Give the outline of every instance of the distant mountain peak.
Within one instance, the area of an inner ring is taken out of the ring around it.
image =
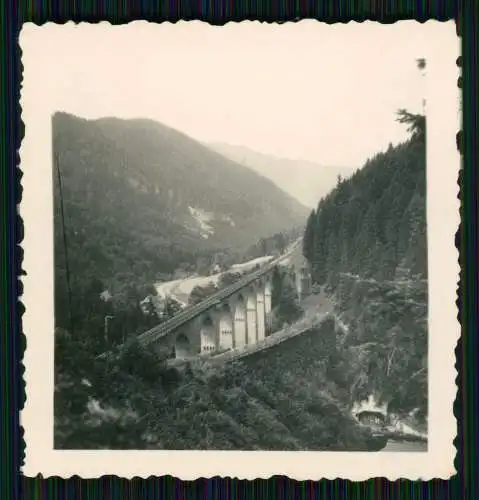
[[[308,160],[300,159],[282,158],[277,156],[256,151],[246,146],[235,145],[223,143],[211,143],[206,146],[228,158],[245,166],[273,181],[276,185],[307,207],[315,207],[320,199],[326,195],[336,186],[338,177],[345,179],[352,175],[356,169],[352,167],[336,166],[325,166]]]

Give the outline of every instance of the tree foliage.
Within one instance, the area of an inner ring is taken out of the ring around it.
[[[239,280],[242,276],[242,274],[238,272],[226,272],[221,275],[218,281],[218,289],[222,289],[233,284]]]
[[[277,328],[281,327],[285,323],[290,324],[297,320],[303,312],[299,304],[298,295],[295,284],[295,276],[293,271],[289,268],[284,268],[276,267],[273,274],[272,281],[272,305],[274,318]]]
[[[303,230],[303,226],[299,226],[290,230],[277,233],[271,236],[260,238],[258,242],[251,246],[239,256],[237,256],[237,260],[244,261],[257,258],[268,255],[279,255],[285,252],[287,246],[293,242],[302,235]]]
[[[425,140],[426,130],[426,123],[425,116],[421,114],[417,114],[411,113],[404,109],[400,109],[397,113],[397,122],[408,125],[408,131],[414,136],[421,140]]]
[[[160,355],[156,361],[153,355],[132,344],[122,358],[100,363],[90,363],[87,388],[75,374],[63,374],[62,383],[57,384],[55,439],[55,447],[62,449],[82,448],[140,449],[293,450],[368,450],[371,436],[355,422],[339,399],[344,391],[326,377],[330,355],[335,349],[334,322],[329,321],[302,336],[294,338],[270,350],[262,351],[242,361],[223,366],[188,367],[181,369],[165,368]],[[75,395],[75,405],[71,403],[73,391]],[[95,400],[97,409],[91,408]]]
[[[214,282],[210,281],[207,285],[204,286],[198,285],[193,288],[188,299],[189,305],[193,305],[198,303],[204,300],[218,291],[218,287],[216,286]]]
[[[303,254],[311,265],[314,281],[325,286],[336,298],[338,312],[349,327],[344,337],[343,350],[337,353],[336,366],[329,371],[336,381],[340,381],[353,400],[366,397],[372,393],[389,402],[392,410],[406,412],[418,408],[424,417],[427,412],[427,264],[426,201],[425,122],[424,116],[399,110],[399,120],[409,126],[411,137],[408,141],[375,156],[349,179],[341,182],[318,206],[309,217],[304,235]]]
[[[426,222],[425,213],[426,184],[425,173],[425,145],[420,136],[414,132],[410,140],[373,157],[349,179],[341,182],[327,197],[322,200],[308,218],[303,240],[303,254],[311,265],[315,283],[337,285],[339,273],[350,273],[378,279],[392,279],[400,268],[411,276],[418,275],[427,276]]]

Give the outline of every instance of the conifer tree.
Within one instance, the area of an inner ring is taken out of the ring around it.
[[[307,220],[306,226],[303,237],[303,254],[306,259],[310,262],[312,262],[314,255],[314,240],[315,224],[316,216],[314,208]]]

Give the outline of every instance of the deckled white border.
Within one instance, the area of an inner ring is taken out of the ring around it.
[[[428,50],[417,55],[427,57],[428,167],[428,202],[430,350],[429,354],[430,398],[428,453],[245,452],[173,451],[54,451],[53,446],[53,264],[51,114],[47,103],[55,88],[41,88],[38,83],[44,57],[56,57],[41,50],[47,37],[55,37],[60,47],[64,36],[93,36],[102,29],[116,34],[161,29],[159,25],[137,22],[122,26],[79,24],[56,25],[51,22],[40,27],[25,23],[20,36],[24,69],[21,99],[22,119],[25,124],[25,137],[21,147],[21,168],[23,172],[23,197],[20,210],[25,225],[24,252],[24,293],[22,300],[27,309],[23,317],[23,328],[28,341],[24,357],[27,400],[20,419],[25,430],[26,450],[25,475],[98,477],[107,473],[125,477],[171,474],[184,480],[215,476],[255,479],[281,474],[300,480],[328,478],[363,480],[374,477],[421,479],[448,478],[455,473],[453,462],[456,452],[452,442],[458,429],[452,409],[456,393],[456,376],[454,351],[460,332],[455,304],[459,268],[454,236],[459,224],[459,209],[457,177],[460,163],[454,136],[460,128],[457,81],[459,70],[454,63],[460,51],[454,24],[429,21],[421,26],[427,34]],[[286,25],[262,25],[265,30],[297,29],[312,20]],[[357,22],[346,25],[332,25],[328,29],[359,29]],[[417,24],[411,20],[383,27],[392,31],[403,23]],[[175,29],[188,29],[185,22],[177,24]],[[241,37],[241,27],[244,23],[235,27]],[[370,22],[360,25],[366,31]]]

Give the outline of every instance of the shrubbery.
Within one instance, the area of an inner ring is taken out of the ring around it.
[[[75,413],[58,406],[55,413],[63,423],[56,427],[56,447],[67,448],[74,446],[124,448],[283,450],[319,449],[324,450],[367,449],[369,436],[359,428],[338,399],[341,393],[337,386],[328,382],[325,375],[334,337],[334,323],[328,322],[314,330],[270,349],[224,366],[205,365],[203,369],[187,365],[180,373],[177,369],[163,367],[160,359],[155,365],[152,355],[133,344],[117,359],[99,365],[99,371],[90,375],[91,388],[86,388],[87,398],[94,398],[106,409],[113,408],[117,420],[105,417],[94,425],[85,407]],[[71,387],[63,392],[63,397],[70,397],[73,391]]]

